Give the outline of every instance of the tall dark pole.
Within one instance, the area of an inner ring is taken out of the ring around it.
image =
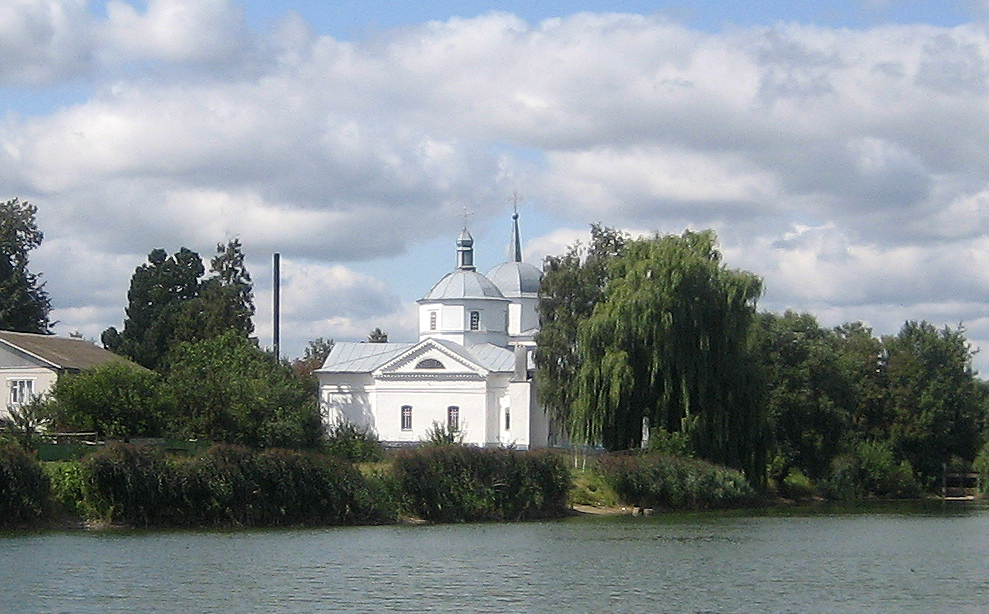
[[[273,350],[276,357],[280,359],[280,253],[273,253]]]

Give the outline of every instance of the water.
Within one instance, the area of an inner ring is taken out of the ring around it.
[[[989,509],[937,506],[905,510],[884,508],[864,513],[805,511],[660,515],[646,518],[596,517],[537,523],[340,528],[303,530],[204,532],[59,532],[0,536],[0,611],[20,614],[129,612],[223,613],[256,612],[512,612],[829,613],[989,613]]]

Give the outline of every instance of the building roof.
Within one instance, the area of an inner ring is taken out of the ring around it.
[[[343,372],[368,373],[415,346],[415,343],[379,343],[357,342],[336,342],[319,371],[326,372]]]
[[[97,346],[93,343],[84,339],[59,337],[55,336],[7,331],[0,331],[0,343],[25,353],[57,369],[75,371],[103,365],[112,362],[132,363],[127,359]]]
[[[536,297],[539,291],[542,276],[542,272],[536,267],[530,264],[518,261],[509,261],[497,265],[487,273],[487,277],[501,292],[505,297],[518,298],[527,296]]]
[[[422,301],[469,299],[495,299],[506,300],[503,294],[493,282],[483,275],[473,270],[463,269],[456,269],[445,276],[423,297]]]

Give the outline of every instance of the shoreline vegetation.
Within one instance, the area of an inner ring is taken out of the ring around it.
[[[513,521],[581,515],[648,515],[657,512],[765,507],[826,500],[810,491],[793,498],[775,491],[756,492],[740,472],[699,460],[652,453],[631,452],[602,454],[590,460],[584,469],[576,469],[577,457],[555,450],[520,451],[455,445],[431,445],[401,450],[370,462],[356,463],[329,455],[276,449],[258,450],[219,444],[193,455],[168,454],[153,446],[113,443],[76,461],[41,462],[15,444],[0,445],[0,529],[54,530],[122,528],[236,528]]]

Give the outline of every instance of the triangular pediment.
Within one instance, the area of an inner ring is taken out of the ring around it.
[[[489,371],[472,359],[466,349],[454,343],[430,339],[426,339],[374,370],[374,377],[444,378],[485,377]]]
[[[51,364],[18,348],[5,344],[0,344],[0,368],[15,368],[38,367],[43,367],[54,368]]]

